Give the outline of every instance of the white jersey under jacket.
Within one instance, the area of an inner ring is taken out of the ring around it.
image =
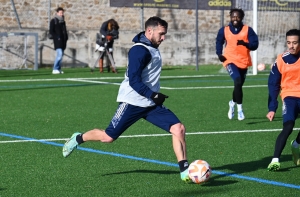
[[[160,53],[158,49],[141,43],[137,43],[132,46],[133,47],[134,47],[138,45],[141,45],[147,48],[151,54],[152,58],[150,62],[148,64],[143,70],[141,76],[142,81],[151,91],[155,92],[159,92],[160,88],[159,78],[160,78],[161,69],[162,65],[162,61]],[[125,102],[135,106],[143,107],[147,107],[154,106],[155,104],[151,99],[141,95],[132,88],[129,83],[129,77],[127,76],[127,71],[125,74],[125,78],[121,84],[119,90],[117,98],[117,102]],[[131,70],[128,66],[127,70]]]

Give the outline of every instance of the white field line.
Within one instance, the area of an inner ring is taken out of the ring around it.
[[[177,90],[182,90],[197,89],[216,89],[229,88],[233,88],[233,86],[211,86],[207,87],[161,87],[161,89]],[[244,85],[243,88],[252,88],[256,87],[254,88],[261,87],[269,87],[266,85]]]
[[[258,130],[249,130],[231,131],[221,131],[203,132],[194,132],[186,133],[186,135],[200,135],[219,134],[225,134],[244,133],[248,133],[267,132],[271,132],[280,131],[283,129],[260,129]],[[26,142],[30,142],[49,141],[65,141],[69,139],[70,138],[58,138],[56,139],[42,139],[24,140],[16,140],[4,141],[0,141],[0,145],[2,143],[11,143]],[[168,133],[164,133],[166,134],[152,134],[134,135],[125,135],[119,137],[121,138],[134,138],[151,137],[170,136],[172,135]],[[300,128],[294,128],[294,130],[300,130]]]
[[[31,79],[13,80],[0,80],[0,84],[2,82],[28,82],[45,81],[60,81],[76,79],[81,80],[97,80],[114,79],[124,79],[124,77],[94,77],[92,78],[68,78],[50,79]],[[185,75],[183,76],[163,76],[159,77],[162,79],[177,78],[199,78],[210,77],[227,76],[225,75],[189,75]],[[255,75],[247,75],[247,77],[250,77]],[[264,74],[267,75],[269,74]]]
[[[45,81],[60,81],[76,79],[81,80],[97,80],[114,79],[124,79],[123,75],[122,77],[102,77],[84,78],[68,78],[50,79],[31,79],[13,80],[0,80],[0,82],[28,82]],[[196,78],[211,77],[222,76],[226,76],[224,75],[193,75],[189,76],[161,76],[160,78],[164,79],[175,78]]]
[[[89,80],[110,79],[124,79],[124,77],[105,77],[101,78],[67,78],[51,79],[30,79],[14,80],[0,80],[0,82],[35,82],[52,81],[67,81],[70,80],[68,81],[76,80],[74,81],[78,80],[76,81],[84,80],[82,81],[87,80],[87,81]]]
[[[161,87],[161,89],[177,90],[181,90],[198,89],[209,89],[226,88],[233,88],[233,86],[212,86],[210,87],[178,87],[180,88],[172,87]],[[120,85],[120,83],[105,82],[99,81],[95,81],[83,79],[79,79],[80,78],[76,79],[67,79],[68,81],[72,81],[87,82],[92,83],[105,84]],[[242,86],[246,88],[261,87],[267,87],[267,85],[250,85],[248,86]]]
[[[73,81],[84,82],[93,83],[104,84],[119,85],[121,84],[119,83],[106,82],[100,81],[95,81],[83,79],[66,79],[69,81]]]
[[[15,80],[0,80],[0,82],[31,82],[46,81],[63,81],[67,79],[65,78],[62,78],[58,79],[29,79]]]
[[[265,132],[269,132],[280,131],[283,129],[261,129],[259,130],[250,130],[232,131],[221,131],[203,132],[190,132],[185,134],[188,135],[201,135],[218,134],[224,134],[241,133],[250,133]],[[140,135],[120,136],[120,138],[126,138],[143,137],[148,137],[165,136],[169,136],[172,134],[167,133],[165,134],[154,134]],[[294,128],[294,130],[298,130],[298,128]]]
[[[0,80],[0,82],[28,82],[47,81],[73,81],[91,83],[101,84],[118,85],[119,87],[120,83],[107,82],[101,81],[95,81],[93,80],[102,79],[122,79],[125,77],[99,77],[97,78],[70,78],[50,79],[35,79],[15,80]],[[233,86],[209,86],[207,87],[161,87],[161,89],[174,90],[182,90],[201,89],[216,89],[233,88]],[[165,76],[160,78],[189,78],[194,77],[194,78],[198,77],[218,76],[223,76],[221,75],[198,75],[194,76]],[[244,88],[250,88],[267,87],[267,85],[245,85]]]

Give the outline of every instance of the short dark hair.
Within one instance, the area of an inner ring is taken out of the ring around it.
[[[286,37],[289,36],[298,36],[300,39],[300,30],[296,29],[292,29],[286,32]]]
[[[146,29],[151,26],[155,27],[160,25],[161,26],[165,27],[167,30],[168,26],[168,23],[164,20],[159,17],[155,16],[151,17],[145,22],[145,29]]]
[[[230,15],[234,12],[239,12],[241,16],[242,20],[244,18],[245,14],[243,10],[239,8],[232,8],[229,13],[230,13]]]
[[[61,7],[58,7],[56,10],[56,12],[63,11],[65,10]]]

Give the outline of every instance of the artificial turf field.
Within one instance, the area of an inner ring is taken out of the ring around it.
[[[117,108],[116,98],[119,86],[124,76],[125,68],[119,70],[119,74],[107,73],[100,74],[96,72],[92,74],[88,68],[64,69],[65,75],[51,75],[51,69],[27,70],[0,70],[0,106],[1,122],[0,126],[1,168],[0,196],[137,196],[165,197],[228,196],[256,196],[300,196],[300,167],[295,167],[291,159],[290,141],[296,137],[300,122],[296,122],[295,130],[289,138],[281,158],[281,171],[269,173],[266,169],[271,160],[276,139],[282,127],[281,101],[274,121],[270,122],[266,117],[268,93],[267,89],[268,71],[262,72],[255,76],[248,75],[244,87],[244,99],[243,108],[246,119],[239,122],[235,116],[233,120],[227,118],[228,102],[231,98],[233,82],[227,74],[219,73],[221,66],[199,66],[199,72],[193,67],[164,67],[162,71],[161,84],[161,92],[169,96],[164,105],[175,113],[186,127],[187,133],[186,138],[189,162],[198,159],[206,160],[214,171],[209,182],[201,185],[183,183],[180,179],[179,170],[173,150],[170,135],[142,119],[128,129],[118,140],[111,144],[92,142],[84,143],[67,158],[62,157],[62,145],[75,132],[82,132],[95,128],[105,129]]]

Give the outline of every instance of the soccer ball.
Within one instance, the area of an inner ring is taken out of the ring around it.
[[[261,71],[265,70],[265,64],[261,63],[259,64],[258,64],[257,68],[260,72]]]
[[[192,181],[197,184],[200,184],[205,182],[208,181],[212,173],[212,170],[210,166],[206,161],[202,160],[195,160],[190,164],[188,169],[189,173],[189,176]]]

